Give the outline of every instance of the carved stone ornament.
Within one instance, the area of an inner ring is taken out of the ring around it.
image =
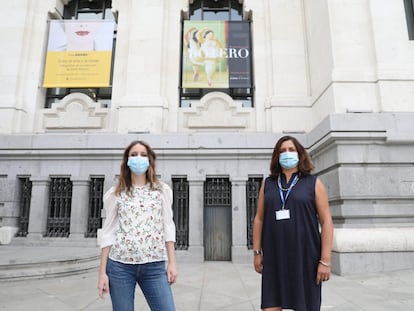
[[[102,129],[104,128],[108,117],[109,109],[101,107],[101,103],[93,101],[90,97],[82,93],[71,93],[63,98],[59,103],[53,103],[51,109],[47,109],[43,114],[43,127],[48,130],[71,129],[75,130]]]

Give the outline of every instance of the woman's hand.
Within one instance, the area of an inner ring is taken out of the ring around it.
[[[170,284],[174,284],[176,282],[178,275],[177,269],[175,264],[173,263],[168,263],[167,268],[167,277],[168,281]]]
[[[327,266],[323,264],[320,263],[318,264],[316,282],[318,286],[321,282],[329,281],[331,272],[330,266]]]
[[[264,186],[265,182],[263,181],[260,188],[258,202],[257,209],[253,224],[253,250],[258,250],[254,252],[254,268],[257,273],[261,274],[263,269],[263,257],[261,241],[262,239],[262,232],[264,213]]]
[[[99,296],[102,300],[104,298],[104,294],[109,293],[109,280],[107,275],[106,273],[104,274],[100,274],[98,280],[98,288]]]
[[[260,255],[255,255],[254,258],[254,267],[256,272],[260,274],[262,273],[263,267],[263,257],[260,253]]]

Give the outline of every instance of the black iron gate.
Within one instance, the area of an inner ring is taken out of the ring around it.
[[[218,177],[220,178],[208,178],[204,184],[204,238],[205,260],[216,261],[227,261],[231,260],[232,228],[231,205],[231,184],[228,178]]]
[[[18,237],[26,237],[28,233],[29,219],[30,211],[30,207],[32,187],[32,183],[29,179],[29,177],[23,177],[19,178],[20,186],[20,198],[19,225],[18,231],[16,235]]]
[[[70,219],[71,211],[72,189],[72,183],[69,178],[52,178],[50,183],[48,212],[46,234],[44,234],[48,237],[68,237],[70,233]]]
[[[263,178],[264,177],[249,177],[246,187],[246,208],[247,216],[246,214],[247,220],[247,243],[248,249],[252,249],[253,245],[253,223],[257,208],[257,204],[260,188]]]
[[[89,193],[88,218],[87,232],[85,233],[85,237],[97,237],[97,230],[102,227],[101,211],[103,207],[103,196],[104,178],[92,177],[90,182]]]
[[[174,219],[176,227],[176,239],[175,248],[179,250],[187,250],[189,242],[189,187],[187,179],[183,177],[172,178],[173,192],[173,207]]]

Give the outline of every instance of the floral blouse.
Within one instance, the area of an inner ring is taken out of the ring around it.
[[[172,202],[172,192],[170,187],[164,183],[161,183],[160,190],[152,190],[149,184],[138,187],[133,187],[131,195],[127,195],[124,191],[118,196],[115,195],[115,186],[108,190],[104,196],[104,207],[106,214],[106,219],[102,228],[101,243],[101,248],[111,246],[109,258],[115,261],[132,264],[139,264],[167,260],[167,255],[165,243],[167,241],[175,242],[175,225],[173,221]]]

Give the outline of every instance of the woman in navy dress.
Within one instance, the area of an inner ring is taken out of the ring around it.
[[[264,182],[260,190],[257,211],[254,221],[253,235],[254,263],[255,270],[262,275],[262,286],[261,309],[268,311],[278,311],[284,308],[299,311],[319,311],[321,306],[321,283],[330,279],[330,266],[333,232],[333,225],[325,187],[319,179],[311,174],[313,164],[308,153],[295,137],[284,136],[275,145],[270,165],[270,175]]]

